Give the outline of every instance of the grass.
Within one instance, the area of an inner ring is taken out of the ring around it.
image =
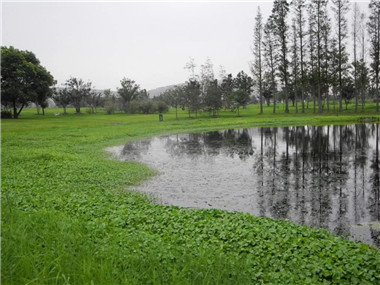
[[[174,110],[164,116],[164,122],[158,122],[158,115],[127,115],[123,114],[105,115],[101,112],[95,115],[75,115],[71,109],[69,115],[53,116],[62,109],[48,109],[45,116],[35,115],[35,109],[26,109],[19,120],[2,120],[1,220],[2,224],[1,284],[380,284],[380,251],[363,244],[346,241],[325,231],[241,213],[231,213],[219,210],[195,210],[151,204],[147,197],[127,190],[130,185],[136,184],[154,174],[150,169],[138,163],[113,161],[104,151],[105,147],[159,134],[269,125],[334,124],[356,123],[364,118],[380,118],[374,111],[374,105],[367,104],[365,113],[356,114],[350,109],[341,113],[314,115],[310,110],[305,114],[283,114],[273,115],[270,108],[266,108],[263,115],[258,115],[258,106],[250,106],[237,117],[235,112],[223,111],[217,119],[204,112],[194,119],[188,119],[186,112],[181,112],[177,121]]]

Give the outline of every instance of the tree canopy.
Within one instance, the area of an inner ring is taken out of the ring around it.
[[[54,83],[54,78],[40,63],[40,62],[33,52],[19,50],[12,47],[1,47],[1,104],[6,108],[13,109],[13,117],[18,118],[22,110],[28,103],[33,102],[43,105],[47,98],[52,96],[52,90],[51,88]]]

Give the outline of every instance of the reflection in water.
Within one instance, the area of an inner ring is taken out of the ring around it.
[[[380,248],[380,231],[379,124],[364,124],[344,126],[311,126],[276,128],[256,128],[250,129],[218,131],[199,134],[186,134],[158,137],[125,144],[121,156],[127,160],[137,160],[147,164],[159,171],[159,175],[137,187],[137,190],[151,194],[164,204],[171,204],[184,207],[215,208],[246,212],[256,215],[289,220],[302,224],[325,228],[337,234],[375,245]]]

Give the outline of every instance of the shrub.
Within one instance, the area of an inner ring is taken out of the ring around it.
[[[2,110],[1,113],[1,118],[12,118],[12,112],[8,110]]]

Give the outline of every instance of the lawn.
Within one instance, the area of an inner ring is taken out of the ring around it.
[[[1,219],[2,225],[1,284],[380,284],[380,251],[365,244],[350,242],[325,231],[241,213],[231,213],[220,210],[197,210],[152,204],[146,196],[128,190],[129,186],[137,184],[155,173],[140,163],[111,160],[104,147],[122,144],[128,141],[161,134],[181,132],[191,132],[238,127],[300,125],[311,124],[316,125],[357,123],[369,120],[380,120],[380,116],[374,112],[374,105],[367,104],[365,113],[353,113],[352,107],[341,113],[315,115],[310,108],[306,114],[295,114],[294,107],[288,115],[271,113],[271,107],[266,108],[263,115],[258,114],[258,106],[250,106],[238,116],[230,111],[221,111],[219,117],[212,119],[208,113],[200,113],[189,120],[187,112],[181,110],[177,121],[174,109],[164,115],[164,122],[159,122],[158,115],[128,115],[121,113],[106,116],[102,110],[95,114],[80,114],[56,115],[62,109],[46,109],[46,116],[36,115],[36,109],[25,109],[18,120],[2,120],[1,131]]]

